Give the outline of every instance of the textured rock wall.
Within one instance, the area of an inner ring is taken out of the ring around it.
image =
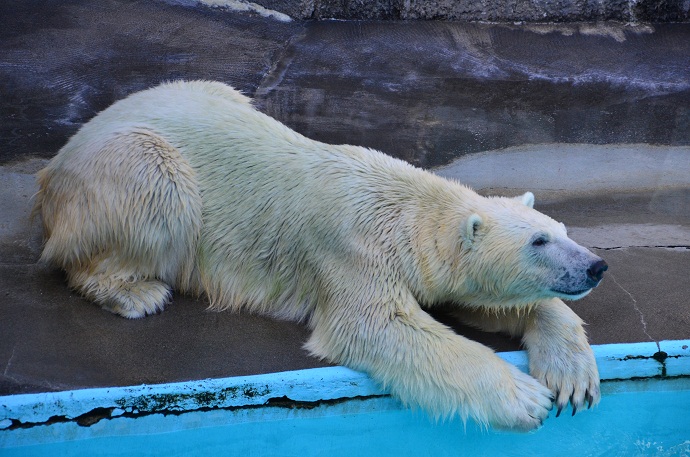
[[[376,19],[391,20],[437,19],[450,20],[506,22],[559,22],[605,20],[615,20],[629,22],[685,22],[689,20],[690,2],[683,0],[570,0],[549,1],[545,0],[392,0],[257,0],[254,2],[266,8],[282,12],[296,19]]]

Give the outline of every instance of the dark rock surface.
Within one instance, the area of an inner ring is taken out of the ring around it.
[[[463,154],[529,143],[644,143],[677,145],[690,144],[690,27],[686,24],[623,25],[618,23],[498,25],[445,22],[283,22],[255,15],[214,8],[154,2],[137,3],[113,1],[96,5],[78,0],[64,1],[32,1],[0,4],[0,17],[7,18],[0,34],[0,165],[33,156],[51,157],[84,122],[115,101],[131,93],[171,79],[208,79],[224,81],[257,98],[257,107],[312,138],[333,143],[352,143],[377,148],[426,168],[444,164]]]
[[[681,0],[609,0],[605,1],[563,0],[555,2],[523,2],[512,0],[425,0],[421,1],[397,0],[302,0],[295,1],[281,0],[258,0],[255,2],[265,7],[282,12],[298,19],[378,19],[393,20],[434,19],[470,21],[511,22],[553,22],[615,20],[629,22],[676,22],[687,21],[690,17],[690,4]]]

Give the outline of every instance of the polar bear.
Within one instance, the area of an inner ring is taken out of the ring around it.
[[[42,259],[66,270],[70,286],[108,310],[132,319],[158,312],[171,300],[171,290],[207,296],[212,309],[244,310],[305,322],[313,332],[305,346],[313,355],[366,372],[406,404],[424,409],[437,418],[457,416],[487,425],[524,431],[538,428],[556,402],[559,411],[571,402],[573,412],[600,401],[598,370],[580,319],[561,300],[582,298],[601,281],[607,263],[568,238],[563,225],[533,209],[534,197],[531,193],[515,198],[484,198],[461,184],[439,177],[376,151],[350,145],[329,145],[306,138],[255,109],[248,98],[223,83],[196,81],[167,83],[120,100],[83,126],[38,175],[39,189],[35,210],[42,215],[45,237]],[[422,308],[452,301],[465,321],[480,328],[522,336],[529,358],[529,376],[503,361],[491,349],[462,337],[429,316]]]

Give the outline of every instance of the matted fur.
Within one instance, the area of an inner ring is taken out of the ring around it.
[[[578,298],[591,289],[584,272],[597,257],[569,240],[562,225],[532,209],[533,197],[530,193],[516,199],[482,197],[464,186],[433,175],[381,153],[356,146],[326,144],[310,140],[254,109],[249,99],[220,82],[173,82],[128,97],[107,109],[81,128],[40,174],[36,210],[43,218],[46,242],[42,258],[67,270],[70,285],[107,309],[127,317],[141,317],[161,310],[171,298],[171,289],[207,295],[212,309],[242,309],[306,322],[314,332],[306,346],[312,354],[367,372],[409,405],[422,407],[436,417],[469,416],[482,423],[521,430],[537,428],[548,414],[554,395],[560,409],[571,400],[574,409],[599,401],[598,372],[580,320],[559,298]],[[458,335],[433,319],[420,306],[457,302],[460,316],[472,325],[522,336],[529,352],[532,378],[507,364],[487,348]],[[536,248],[535,235],[549,243]]]

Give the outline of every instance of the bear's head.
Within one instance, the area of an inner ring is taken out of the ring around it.
[[[516,305],[528,305],[540,300],[556,297],[569,300],[582,298],[598,285],[608,267],[605,261],[569,238],[564,225],[533,209],[534,195],[529,192],[517,198],[492,197],[484,199],[478,210],[464,219],[461,230],[461,248],[466,261],[464,267],[469,281],[472,298],[476,301],[486,300],[485,306],[509,304]]]

